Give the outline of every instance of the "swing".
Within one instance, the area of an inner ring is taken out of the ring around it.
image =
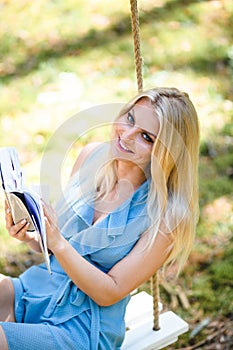
[[[161,303],[159,303],[159,286],[157,272],[151,278],[151,295],[145,292],[141,292],[132,296],[131,300],[127,306],[125,319],[127,328],[125,339],[122,346],[122,350],[153,350],[161,349],[177,341],[179,335],[188,331],[189,327],[187,323],[174,313],[171,310],[160,314],[162,307]],[[130,0],[132,33],[134,42],[134,52],[136,75],[137,80],[138,92],[143,91],[142,64],[142,59],[140,47],[139,18],[137,4],[137,0]]]

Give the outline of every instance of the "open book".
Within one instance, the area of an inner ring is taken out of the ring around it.
[[[0,173],[2,184],[6,199],[11,210],[12,217],[15,224],[25,218],[29,224],[30,223],[28,231],[34,231],[38,234],[38,238],[42,253],[49,273],[51,273],[49,256],[47,246],[46,235],[45,220],[41,200],[38,194],[24,187],[23,178],[18,155],[14,147],[12,147],[0,148]]]

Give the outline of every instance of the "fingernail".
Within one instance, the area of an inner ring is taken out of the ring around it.
[[[8,215],[11,211],[12,210],[8,207],[6,211],[6,212]]]
[[[24,218],[25,219],[21,220],[20,224],[25,224],[26,223],[26,219]]]

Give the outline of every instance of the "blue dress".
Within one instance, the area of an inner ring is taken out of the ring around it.
[[[53,255],[50,256],[52,275],[48,273],[45,264],[31,267],[17,278],[12,279],[15,290],[15,305],[16,323],[0,322],[8,341],[9,350],[95,350],[120,349],[125,335],[125,327],[124,318],[126,306],[129,300],[129,296],[110,306],[104,307],[98,305],[72,282]],[[144,182],[132,196],[101,221],[93,225],[94,210],[93,203],[93,187],[95,171],[92,172],[94,160],[93,155],[84,166],[87,172],[79,172],[72,180],[60,205],[59,225],[62,233],[69,242],[82,256],[99,269],[106,273],[119,261],[129,253],[144,231],[148,228],[150,223],[148,218],[146,202],[148,190],[148,181]],[[102,151],[102,147],[98,151],[98,156]]]

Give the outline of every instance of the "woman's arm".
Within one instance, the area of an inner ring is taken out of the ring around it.
[[[162,266],[169,254],[169,248],[171,245],[171,241],[167,236],[160,233],[159,232],[151,248],[145,248],[147,241],[147,236],[143,235],[130,253],[113,267],[107,275],[101,271],[83,258],[61,235],[53,220],[50,219],[48,214],[47,225],[48,247],[53,253],[62,267],[71,279],[82,291],[88,295],[98,304],[102,306],[108,306],[115,303],[127,295],[133,290],[144,282]]]

